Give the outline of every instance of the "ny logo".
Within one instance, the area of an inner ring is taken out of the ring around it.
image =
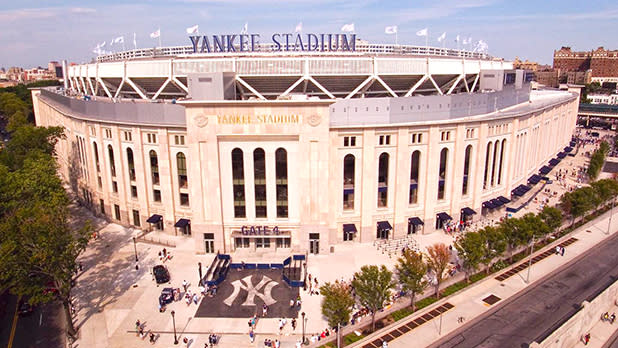
[[[241,289],[247,291],[247,297],[242,306],[255,306],[254,299],[256,295],[261,298],[264,303],[269,306],[277,302],[271,295],[272,289],[279,283],[266,276],[263,276],[259,283],[254,286],[251,279],[253,277],[250,275],[241,280],[237,280],[231,283],[234,287],[233,293],[228,298],[223,301],[226,305],[231,306],[239,294]],[[264,287],[263,293],[258,292]]]

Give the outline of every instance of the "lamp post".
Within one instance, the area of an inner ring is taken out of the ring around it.
[[[138,262],[138,257],[136,247],[136,239],[135,237],[131,238],[133,239],[134,245],[135,257],[135,261]]]
[[[305,344],[306,344],[305,335],[305,325],[306,321],[305,316],[306,315],[305,312],[301,312],[302,322],[302,343]]]
[[[199,280],[198,284],[201,286],[202,284],[202,266],[201,262],[198,262],[198,266]]]
[[[610,234],[610,230],[612,218],[614,205],[615,201],[615,199],[612,199],[612,204],[611,206],[609,220],[608,224],[607,233],[605,234],[609,235]]]
[[[174,312],[172,309],[171,314],[173,321],[174,340],[174,344],[177,345],[179,343],[176,332],[175,323],[175,310]]]
[[[526,283],[529,283],[529,279],[531,266],[532,256],[534,244],[534,236],[532,236],[532,240],[530,252],[529,259],[528,271],[527,274]]]

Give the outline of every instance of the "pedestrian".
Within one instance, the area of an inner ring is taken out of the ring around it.
[[[560,246],[556,246],[555,248],[555,252],[556,254],[560,254]]]
[[[293,308],[294,306],[294,300],[292,299],[290,299],[289,305],[290,303],[290,308]]]
[[[195,294],[193,294],[193,300],[194,304],[196,304],[197,306],[198,302],[198,296],[195,292]]]
[[[266,317],[268,312],[268,306],[265,304],[264,304],[262,309],[263,317]]]
[[[561,247],[561,256],[564,256],[565,250],[565,248],[563,247]]]
[[[291,322],[291,324],[293,331],[295,330],[296,326],[296,320],[294,317]]]
[[[250,329],[249,334],[250,342],[253,343],[255,338],[253,330],[254,329]]]
[[[382,348],[388,348],[388,344],[386,340],[383,340],[382,343]]]
[[[78,263],[79,271],[83,271],[83,266],[82,262],[80,262]]]
[[[149,337],[149,339],[150,343],[154,344],[156,340],[156,337],[154,333],[152,332],[150,332]]]
[[[280,343],[277,338],[275,341],[275,343],[274,347],[276,348],[280,348]]]
[[[163,251],[163,257],[167,257],[167,252],[166,248],[163,248],[162,253]]]
[[[182,285],[185,293],[187,292],[188,284],[189,283],[185,280],[183,280]]]
[[[586,346],[589,342],[591,337],[590,333],[587,333],[584,337],[584,343]]]

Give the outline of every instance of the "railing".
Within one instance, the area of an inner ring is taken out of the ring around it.
[[[96,62],[108,62],[149,58],[168,57],[173,56],[177,57],[184,56],[211,56],[215,57],[232,56],[239,56],[270,55],[301,56],[311,55],[326,56],[359,55],[402,55],[437,56],[480,59],[487,60],[494,60],[495,58],[487,54],[483,53],[446,48],[406,45],[380,44],[362,44],[356,43],[356,51],[343,53],[339,51],[327,52],[329,51],[311,51],[306,49],[301,51],[281,51],[275,48],[275,44],[260,44],[257,51],[251,52],[228,52],[206,53],[194,53],[192,46],[179,46],[135,49],[121,52],[117,52],[105,55],[101,55],[96,58]]]

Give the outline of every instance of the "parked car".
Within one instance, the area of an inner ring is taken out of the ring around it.
[[[159,298],[159,302],[161,306],[165,306],[165,305],[170,303],[173,302],[174,298],[174,293],[173,288],[164,288],[161,292],[161,294]]]
[[[18,310],[19,315],[24,316],[31,314],[34,310],[34,307],[28,303],[28,302],[26,299],[22,299],[19,301]]]
[[[170,275],[168,270],[165,266],[161,265],[157,265],[153,267],[153,273],[157,284],[166,283],[170,281]]]

